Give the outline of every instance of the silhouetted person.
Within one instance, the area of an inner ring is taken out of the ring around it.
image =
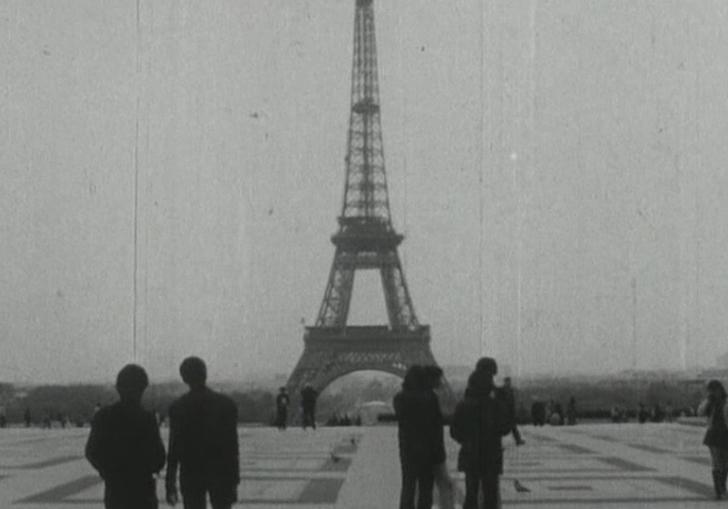
[[[511,432],[514,440],[518,446],[522,445],[526,442],[522,438],[517,426],[515,417],[516,415],[516,407],[515,392],[512,386],[512,382],[510,377],[505,377],[503,380],[503,386],[501,390],[505,404],[510,414],[509,419],[513,424]]]
[[[669,423],[673,422],[675,411],[671,400],[668,400],[666,405],[665,408],[665,421]]]
[[[279,393],[276,398],[276,426],[281,430],[285,430],[287,425],[287,420],[288,418],[287,413],[288,407],[290,403],[290,398],[285,387],[279,387]]]
[[[713,482],[716,500],[722,498],[726,493],[726,480],[728,476],[728,410],[726,390],[719,380],[710,380],[707,385],[707,397],[699,406],[697,414],[708,417],[708,424],[703,442],[710,450]]]
[[[534,426],[543,426],[546,421],[546,411],[545,404],[541,401],[537,400],[532,403],[531,410],[531,415]]]
[[[644,404],[640,402],[638,407],[637,418],[639,423],[641,424],[646,423],[649,417],[649,413],[647,409]]]
[[[572,396],[569,400],[566,411],[566,419],[567,425],[576,425],[576,399]]]
[[[134,364],[128,364],[117,375],[116,388],[120,397],[120,401],[102,409],[94,416],[85,451],[87,459],[99,473],[105,482],[104,504],[107,509],[154,509],[158,507],[154,476],[163,468],[165,461],[165,450],[153,414],[141,406],[142,395],[148,384],[148,377],[143,368]]]
[[[31,412],[29,408],[26,408],[24,412],[24,418],[25,426],[26,428],[31,426],[32,421],[32,417]]]
[[[433,501],[434,467],[445,461],[442,433],[442,419],[437,399],[433,392],[426,387],[425,372],[422,366],[411,366],[405,375],[401,391],[395,395],[393,404],[398,423],[398,438],[402,479],[399,509],[430,509]],[[417,493],[417,500],[415,505],[415,493]]]
[[[465,472],[466,491],[463,509],[478,509],[479,492],[482,496],[483,509],[496,509],[500,504],[499,478],[503,470],[503,457],[501,437],[511,432],[512,428],[506,403],[494,385],[493,378],[497,371],[497,364],[493,358],[484,358],[479,361],[475,371],[470,375],[464,397],[456,407],[450,430],[451,435],[461,446],[458,458],[458,470]]]
[[[316,390],[311,385],[307,384],[301,392],[301,401],[303,417],[303,428],[304,430],[310,425],[314,430],[316,429],[315,414],[316,402],[318,394]]]
[[[437,488],[438,494],[438,505],[439,509],[454,509],[455,505],[455,487],[447,468],[443,433],[442,429],[444,422],[436,392],[442,385],[443,370],[438,366],[434,365],[424,366],[425,389],[431,391],[438,403],[437,409],[441,427],[440,431],[436,436],[436,443],[432,445],[436,448],[436,458],[442,458],[441,462],[436,464],[433,469],[434,477],[434,484]]]
[[[213,509],[229,509],[237,499],[237,487],[240,481],[237,424],[237,409],[232,399],[206,387],[207,373],[205,363],[198,357],[188,357],[180,365],[181,378],[189,387],[189,391],[172,403],[169,409],[169,420],[170,424],[168,462],[166,477],[166,500],[173,506],[178,500],[176,481],[178,465],[180,472],[180,488],[184,509],[205,509],[208,494]]]
[[[560,426],[564,424],[564,415],[562,407],[560,403],[552,403],[552,410],[549,421],[551,425],[556,425]]]

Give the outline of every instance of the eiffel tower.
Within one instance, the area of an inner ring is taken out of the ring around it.
[[[324,297],[314,326],[305,328],[303,353],[287,383],[291,395],[297,396],[305,385],[310,384],[319,392],[335,379],[354,371],[375,370],[402,376],[412,364],[431,365],[437,364],[430,348],[430,328],[418,322],[405,279],[397,249],[404,237],[394,230],[391,219],[383,151],[374,21],[373,0],[356,0],[350,118],[345,162],[346,179],[342,211],[338,219],[339,230],[331,239],[336,249]],[[378,326],[346,326],[356,270],[380,270],[389,324]]]

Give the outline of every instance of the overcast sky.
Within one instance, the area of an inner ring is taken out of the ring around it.
[[[174,377],[181,358],[194,353],[207,359],[213,379],[243,379],[252,375],[290,372],[302,351],[303,323],[312,325],[322,297],[334,251],[330,240],[341,207],[349,100],[354,0],[138,0],[84,0],[0,0],[0,380],[19,382],[95,381],[111,379],[124,363],[135,360],[147,367],[154,381]],[[628,368],[678,368],[712,364],[715,355],[728,351],[728,5],[722,0],[571,0],[435,1],[375,0],[384,143],[394,224],[406,237],[400,252],[418,318],[432,327],[432,349],[440,364],[471,364],[482,353],[492,354],[515,373],[612,372]],[[357,273],[350,323],[385,323],[384,299],[376,272]],[[133,318],[135,174],[137,184],[138,336],[134,347]]]

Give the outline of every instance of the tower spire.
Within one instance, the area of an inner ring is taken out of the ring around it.
[[[376,45],[373,4],[372,0],[356,0],[354,28],[351,97],[351,105],[346,158],[346,181],[341,218],[362,218],[373,219],[384,222],[391,226],[391,219],[384,161],[380,112]]]

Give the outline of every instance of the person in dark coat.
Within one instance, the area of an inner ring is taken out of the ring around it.
[[[396,394],[393,401],[398,424],[399,449],[402,477],[399,509],[428,509],[432,507],[433,499],[434,468],[445,461],[445,456],[442,433],[442,419],[437,398],[433,391],[428,389],[425,371],[422,366],[411,366],[405,375],[401,391]],[[418,494],[415,506],[415,493]]]
[[[576,425],[577,414],[576,407],[576,401],[574,396],[571,396],[568,403],[567,407],[566,414],[567,425]]]
[[[709,449],[711,457],[713,482],[716,499],[721,499],[726,493],[726,481],[728,477],[728,410],[726,390],[719,380],[710,380],[707,385],[707,397],[699,406],[697,414],[708,417],[708,424],[703,442]]]
[[[531,410],[531,415],[534,426],[543,426],[546,421],[546,410],[545,405],[541,400],[537,400],[532,403]]]
[[[169,437],[168,466],[166,476],[166,501],[173,506],[178,500],[176,480],[179,465],[180,490],[185,509],[205,509],[208,493],[212,509],[229,509],[237,499],[237,487],[240,481],[237,424],[237,408],[230,398],[207,388],[206,383],[207,373],[204,361],[196,357],[188,357],[181,364],[180,373],[183,380],[189,387],[189,391],[171,404],[169,411],[170,426]]]
[[[301,392],[302,418],[302,425],[304,430],[310,425],[314,430],[316,429],[315,414],[316,402],[318,394],[316,390],[308,383]]]
[[[287,392],[286,387],[279,387],[279,393],[276,398],[276,425],[279,430],[285,430],[287,425],[287,413],[288,407],[290,403],[290,398]]]
[[[518,429],[515,417],[516,415],[516,405],[515,392],[513,388],[511,378],[506,376],[503,380],[503,385],[501,388],[501,392],[507,408],[510,413],[509,417],[513,425],[511,432],[514,440],[517,446],[524,445],[525,443]]]
[[[165,461],[165,450],[153,414],[141,406],[142,395],[148,384],[148,378],[144,369],[137,365],[129,364],[121,369],[117,376],[116,387],[121,400],[110,406],[102,408],[95,414],[85,449],[86,458],[99,473],[105,484],[104,504],[107,509],[156,509],[158,505],[154,475],[163,468]]]
[[[497,364],[493,358],[484,358],[479,361],[475,371],[470,375],[463,400],[457,404],[450,429],[451,437],[461,445],[458,458],[458,469],[465,473],[466,492],[463,509],[478,509],[478,494],[482,493],[483,509],[496,509],[500,503],[499,478],[503,470],[503,455],[501,439],[513,430],[506,402],[502,394],[494,385],[493,378],[497,371]]]

